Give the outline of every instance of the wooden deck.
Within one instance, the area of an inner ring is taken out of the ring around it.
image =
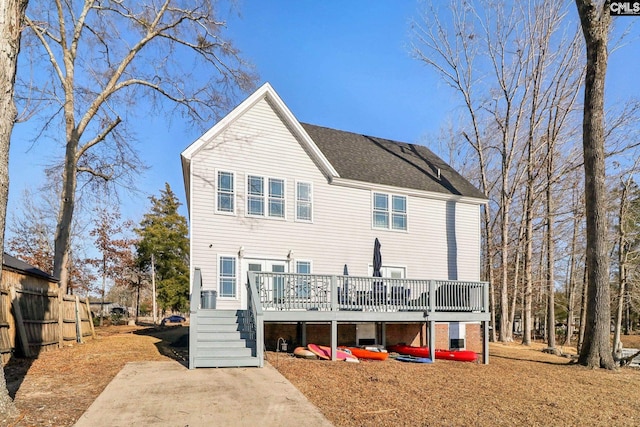
[[[435,349],[435,323],[455,321],[462,322],[481,322],[483,330],[483,362],[488,364],[489,286],[484,282],[437,280],[399,279],[334,275],[257,272],[249,272],[247,284],[247,309],[258,358],[263,356],[264,322],[325,322],[331,324],[331,345],[334,360],[337,343],[337,324],[361,322],[400,323],[427,323],[429,347]],[[202,281],[200,270],[196,268],[192,287],[191,308],[191,328],[197,325]]]

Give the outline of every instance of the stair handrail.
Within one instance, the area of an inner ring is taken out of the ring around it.
[[[252,318],[255,330],[256,350],[256,356],[260,367],[264,367],[264,328],[263,311],[260,299],[260,293],[256,279],[256,272],[248,272],[247,289],[248,296],[247,300],[248,310]]]
[[[190,300],[190,316],[189,353],[189,369],[195,369],[195,364],[197,341],[196,330],[197,332],[198,315],[198,311],[200,307],[201,300],[202,280],[202,276],[200,268],[196,267],[194,270]]]

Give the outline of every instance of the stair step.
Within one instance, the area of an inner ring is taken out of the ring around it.
[[[249,313],[245,310],[198,310],[197,325],[192,332],[196,334],[195,350],[193,348],[194,360],[194,367],[226,367],[261,366],[260,360],[256,357],[256,343],[255,336],[251,331],[252,326],[248,320]]]
[[[219,358],[238,358],[249,357],[253,356],[255,352],[252,348],[217,348],[213,349],[209,348],[198,347],[196,354],[196,358],[206,358],[210,357]]]
[[[255,348],[255,340],[217,340],[197,340],[197,348],[209,349],[226,348]]]
[[[239,358],[227,357],[222,357],[218,358],[214,357],[197,357],[195,361],[195,367],[197,368],[204,367],[202,368],[210,367],[208,368],[221,367],[256,367],[260,366],[259,359],[256,357],[243,357]]]
[[[237,331],[241,332],[249,329],[244,326],[236,323],[229,323],[231,324],[223,323],[201,323],[199,322],[197,326],[199,331],[204,330],[209,331],[214,330],[222,332],[232,332]]]
[[[198,310],[198,316],[199,320],[206,318],[227,318],[240,319],[245,318],[250,316],[247,310],[204,310],[200,309],[202,310]]]
[[[238,317],[198,317],[198,323],[204,325],[241,325],[242,323],[238,321]]]
[[[197,333],[197,341],[226,341],[239,340],[254,339],[249,332],[243,332],[237,331],[229,332],[225,331],[209,330],[205,331],[199,330],[195,333]]]

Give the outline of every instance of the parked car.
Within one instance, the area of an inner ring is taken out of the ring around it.
[[[172,315],[162,319],[161,324],[162,325],[164,325],[168,323],[183,323],[186,321],[185,317],[178,315]]]

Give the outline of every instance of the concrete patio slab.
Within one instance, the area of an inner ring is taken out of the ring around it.
[[[266,362],[264,368],[218,368],[190,370],[177,362],[137,362],[127,364],[117,375],[76,423],[75,427],[158,426],[194,427],[201,426],[333,426],[313,404],[273,367]]]

